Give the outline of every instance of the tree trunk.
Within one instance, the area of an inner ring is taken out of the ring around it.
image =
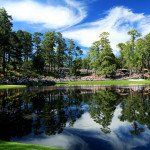
[[[5,71],[6,67],[6,63],[5,56],[5,52],[3,52],[3,61],[2,65],[3,69],[3,74],[5,77],[6,73]]]

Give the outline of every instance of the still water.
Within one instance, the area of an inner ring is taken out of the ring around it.
[[[113,87],[99,86],[85,86],[69,87],[66,86],[62,87],[48,87],[24,89],[4,90],[0,90],[0,140],[16,141],[25,143],[40,144],[38,145],[53,146],[63,148],[69,150],[146,150],[150,149],[150,87],[146,86]]]

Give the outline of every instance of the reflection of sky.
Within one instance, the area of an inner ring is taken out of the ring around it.
[[[104,134],[100,129],[101,126],[95,122],[93,120],[88,112],[84,113],[81,118],[76,121],[73,128],[69,127],[68,123],[66,127],[63,132],[63,133],[55,135],[49,136],[44,135],[44,134],[36,136],[32,135],[32,134],[23,138],[18,141],[22,142],[50,146],[60,147],[65,149],[74,150],[91,150],[89,149],[98,150],[103,149],[108,150],[112,149],[116,150],[141,149],[149,149],[150,143],[150,130],[147,129],[146,126],[141,126],[145,128],[145,131],[138,136],[134,136],[128,131],[131,130],[131,123],[124,121],[126,122],[121,122],[118,118],[121,114],[121,108],[119,104],[115,110],[111,125],[108,127],[113,131],[109,134]],[[81,106],[84,107],[88,107],[85,105]]]

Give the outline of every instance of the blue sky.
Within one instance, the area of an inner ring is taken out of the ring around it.
[[[0,7],[4,7],[11,16],[12,14],[14,26],[13,29],[16,30],[22,29],[28,31],[32,33],[36,31],[44,33],[46,31],[61,31],[65,38],[71,38],[75,40],[77,44],[81,46],[86,54],[88,47],[96,40],[98,40],[99,34],[105,31],[110,33],[110,40],[114,53],[118,53],[118,50],[116,46],[118,43],[127,41],[130,37],[127,35],[127,31],[134,28],[141,32],[143,36],[150,32],[150,0],[0,0]]]

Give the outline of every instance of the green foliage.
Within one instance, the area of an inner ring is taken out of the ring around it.
[[[81,56],[83,53],[82,49],[78,46],[77,47],[72,39],[69,39],[69,43],[67,49],[67,50],[68,65],[66,66],[68,66],[70,73],[69,71],[69,75],[76,75],[74,76],[80,75],[79,69],[81,69],[82,62],[81,60]]]
[[[109,33],[105,32],[104,31],[101,35],[100,33],[100,37],[99,41],[94,42],[92,46],[90,48],[89,54],[88,54],[90,59],[91,63],[90,63],[92,67],[96,72],[96,73],[100,75],[111,76],[115,75],[117,65],[116,64],[116,59],[114,55],[110,46],[110,43],[108,37]]]
[[[47,32],[44,34],[44,38],[42,42],[42,48],[44,51],[44,55],[45,53],[44,57],[46,62],[49,66],[49,71],[52,71],[52,67],[54,67],[55,55],[54,46],[55,48],[55,32]]]
[[[8,60],[9,61],[11,60],[6,59],[6,55],[10,55],[10,40],[12,28],[12,17],[8,15],[5,9],[4,8],[0,8],[0,56],[2,60],[3,73],[5,76],[5,71],[7,64]]]
[[[90,59],[87,57],[86,57],[82,59],[82,67],[80,68],[86,69],[90,69]]]
[[[44,70],[45,62],[44,58],[40,55],[36,55],[38,56],[34,56],[32,62],[33,68],[37,70],[37,72],[42,73]]]
[[[35,32],[33,35],[33,41],[36,51],[37,56],[38,55],[42,53],[41,43],[42,41],[42,34],[39,32]]]
[[[70,38],[68,42],[69,42],[67,49],[68,54],[67,52],[68,56],[68,66],[70,70],[70,75],[72,71],[71,72],[72,67],[73,57],[75,49],[75,44],[73,40],[71,39]]]
[[[16,70],[16,69],[21,67],[23,61],[22,60],[23,55],[22,46],[20,46],[20,40],[16,32],[12,32],[10,41],[11,43],[11,51],[10,55],[12,59],[11,61],[11,65],[12,64],[14,69]]]
[[[56,35],[56,46],[57,44],[56,49],[56,62],[55,62],[57,66],[57,70],[59,71],[59,69],[64,67],[65,66],[65,62],[66,58],[67,58],[66,53],[67,46],[64,38],[63,38],[61,33],[59,31]]]
[[[16,31],[12,31],[12,17],[8,15],[4,8],[0,8],[0,60],[1,72],[2,76],[15,76],[15,72],[18,72],[18,74],[26,74],[30,75],[25,71],[35,74],[34,69],[32,72],[32,67],[39,73],[49,75],[53,74],[58,77],[67,75],[71,75],[75,76],[80,75],[80,69],[87,69],[87,73],[89,69],[94,70],[97,75],[101,75],[109,77],[113,77],[116,73],[116,69],[121,68],[125,68],[129,70],[131,74],[135,72],[143,72],[143,69],[146,68],[150,69],[150,33],[142,38],[138,38],[142,35],[135,29],[128,31],[128,35],[131,37],[130,40],[124,43],[119,43],[118,46],[120,50],[120,55],[116,58],[114,54],[110,45],[109,36],[109,32],[104,32],[99,35],[99,40],[94,42],[90,48],[86,57],[82,59],[81,57],[83,53],[82,49],[78,46],[75,43],[72,39],[67,40],[63,38],[62,34],[60,32],[50,31],[43,34],[39,32],[35,32],[33,35],[26,31],[20,30]],[[65,70],[69,70],[69,73],[65,72]]]
[[[44,35],[39,32],[35,32],[32,38],[32,34],[26,31],[21,30],[15,31],[17,32],[12,31],[12,20],[11,16],[9,16],[4,8],[3,8],[1,9],[0,10],[0,23],[1,21],[0,28],[0,66],[2,66],[3,74],[6,76],[10,75],[9,76],[13,75],[14,76],[13,72],[16,71],[20,74],[24,75],[28,77],[31,75],[33,77],[35,73],[32,69],[32,67],[39,73],[50,75],[51,74],[56,74],[57,76],[61,75],[63,68],[69,68],[70,70],[70,74],[74,75],[78,74],[81,65],[79,65],[79,60],[77,59],[81,58],[82,52],[81,48],[78,46],[76,46],[73,40],[66,41],[60,32],[50,31],[52,32],[45,32]]]
[[[81,59],[78,58],[76,59],[72,62],[71,75],[79,76],[80,74],[81,64],[82,66],[81,62],[82,64]]]
[[[138,38],[142,35],[136,30],[130,30],[128,33],[131,37],[130,41],[128,41],[125,43],[119,43],[118,46],[120,50],[120,60],[122,60],[122,62],[120,62],[120,66],[124,67],[122,68],[128,68],[126,69],[130,70],[130,74],[132,74],[134,72],[143,72],[143,69],[146,68],[150,68],[149,62],[150,58],[149,52],[150,44],[150,38],[149,34],[147,35],[143,38]]]
[[[22,74],[24,77],[31,78],[38,78],[39,76],[39,74],[33,70],[27,69],[28,68],[24,69]]]
[[[100,54],[99,61],[100,65],[99,65],[100,67],[98,69],[98,74],[105,75],[109,76],[108,75],[112,76],[115,75],[116,71],[116,62],[114,54],[113,54],[111,49],[109,48],[111,47],[107,47],[103,49]]]
[[[33,44],[32,41],[32,37],[31,33],[30,33],[26,31],[18,30],[17,32],[17,36],[19,40],[18,44],[20,45],[18,45],[20,49],[22,52],[24,61],[28,61],[29,59],[30,57],[31,59],[32,52],[32,48]]]

